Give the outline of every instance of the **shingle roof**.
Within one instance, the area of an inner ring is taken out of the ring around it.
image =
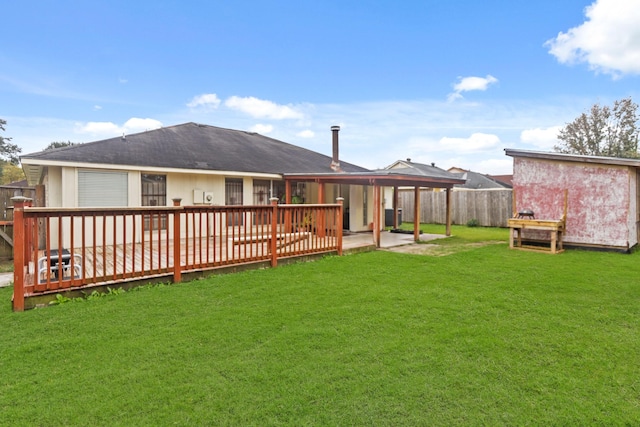
[[[386,169],[385,171],[392,174],[398,174],[415,175],[428,177],[448,179],[453,178],[459,178],[459,177],[447,171],[436,166],[408,161],[402,161],[396,162],[396,165],[403,165],[403,167],[397,166],[391,169]]]
[[[487,175],[486,175],[471,171],[467,171],[465,172],[453,172],[451,173],[457,176],[466,179],[466,183],[462,185],[456,186],[460,188],[477,189],[488,189],[511,188],[508,184],[497,180]]]
[[[190,122],[183,124],[94,142],[38,152],[21,156],[21,159],[30,159],[30,164],[42,160],[57,162],[71,162],[201,170],[213,170],[261,173],[318,173],[331,172],[331,157],[300,147],[255,133],[209,126]],[[359,172],[368,170],[352,164],[341,162],[341,169],[346,172]]]

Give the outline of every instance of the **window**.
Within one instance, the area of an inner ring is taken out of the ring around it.
[[[142,198],[141,203],[142,206],[166,206],[166,175],[142,174],[141,183],[141,194]]]
[[[270,197],[276,197],[281,203],[285,203],[285,185],[284,181],[257,180],[253,180],[253,204],[258,205],[263,205],[270,204]]]
[[[88,170],[78,170],[78,207],[119,207],[128,206],[128,172],[122,172],[100,171]]]
[[[286,201],[286,191],[285,182],[283,181],[272,181],[272,189],[273,187],[272,197],[274,197],[278,198],[280,203],[285,203]]]
[[[243,180],[236,178],[227,178],[225,181],[225,205],[243,205]]]
[[[270,181],[266,180],[253,180],[253,205],[264,205],[269,204],[270,192]]]
[[[141,206],[166,206],[166,175],[146,174],[141,174]],[[166,230],[167,226],[167,214],[158,214],[156,215],[145,215],[143,228],[146,230],[157,230],[159,229]]]
[[[243,180],[238,178],[227,178],[225,181],[225,205],[243,205]],[[234,213],[228,213],[227,220],[227,225],[232,226],[243,225],[243,219],[240,213],[236,212]]]

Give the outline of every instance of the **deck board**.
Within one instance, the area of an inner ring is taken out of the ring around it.
[[[147,241],[122,245],[106,245],[79,247],[68,250],[73,254],[82,255],[81,275],[73,280],[73,286],[139,277],[173,271],[174,262],[173,249],[173,239],[151,242]],[[234,242],[234,236],[204,236],[196,238],[180,239],[181,255],[180,263],[184,271],[195,269],[210,268],[224,265],[271,259],[270,244],[270,239],[247,239],[244,243]],[[319,238],[307,232],[299,236],[292,232],[290,237],[279,240],[277,252],[279,256],[286,256],[335,249],[336,237]],[[66,287],[72,279],[67,275],[61,282],[51,277],[49,284],[44,277],[40,277],[38,283],[33,270],[26,277],[26,284],[34,291],[57,289]],[[44,257],[46,251],[40,250],[37,257]]]

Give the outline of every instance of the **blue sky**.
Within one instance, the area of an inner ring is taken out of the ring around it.
[[[195,1],[185,0],[35,1],[23,0],[3,4],[0,33],[0,117],[8,122],[4,133],[27,153],[39,151],[53,141],[88,142],[191,121],[217,126],[252,131],[331,155],[331,125],[340,125],[340,159],[370,168],[385,167],[399,158],[496,174],[511,174],[512,160],[504,155],[504,147],[551,151],[559,128],[596,103],[608,104],[627,96],[640,103],[640,0],[544,0],[332,1]]]

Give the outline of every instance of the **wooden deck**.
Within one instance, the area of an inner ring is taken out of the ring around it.
[[[38,262],[30,266],[25,282],[27,290],[33,292],[40,292],[103,282],[140,278],[151,275],[170,273],[174,268],[174,239],[162,239],[149,242],[121,245],[106,245],[91,247],[67,249],[73,257],[73,261],[69,261],[62,275],[56,275],[57,271],[49,270],[46,265],[56,265],[56,258],[47,257],[46,251],[42,250],[38,251]],[[271,259],[271,238],[252,235],[246,239],[237,235],[233,237],[224,235],[195,238],[184,238],[180,240],[180,265],[183,272],[258,261],[267,261]],[[282,257],[332,251],[336,251],[336,238],[331,236],[321,236],[308,232],[296,232],[278,234],[277,255]]]

